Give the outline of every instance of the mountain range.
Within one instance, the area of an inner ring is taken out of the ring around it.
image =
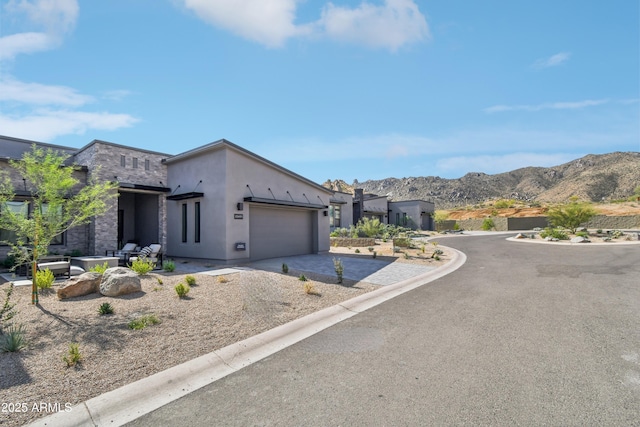
[[[434,202],[437,209],[447,209],[480,203],[494,199],[514,199],[526,202],[556,203],[565,202],[572,196],[576,196],[583,200],[596,201],[606,201],[627,198],[640,186],[640,152],[615,152],[606,154],[590,155],[553,167],[526,167],[503,173],[491,175],[479,172],[470,172],[460,178],[448,179],[432,176],[400,178],[389,178],[378,180],[354,181],[351,185],[339,179],[326,181],[323,185],[336,191],[352,193],[355,188],[362,188],[364,192],[388,196],[392,201],[413,200],[420,199]]]

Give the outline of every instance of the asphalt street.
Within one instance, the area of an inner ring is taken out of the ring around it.
[[[467,255],[467,263],[451,274],[366,311],[131,422],[130,426],[180,425],[199,426],[383,426],[462,425],[640,425],[640,246],[554,246],[505,241],[505,235],[480,237],[457,236],[437,239],[441,244],[461,250]]]

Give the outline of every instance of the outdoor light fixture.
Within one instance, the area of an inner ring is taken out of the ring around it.
[[[237,203],[237,209],[238,211],[242,211],[243,209],[243,203],[239,202],[241,203]]]

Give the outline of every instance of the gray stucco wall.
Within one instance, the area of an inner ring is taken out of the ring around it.
[[[408,216],[407,226],[413,229],[429,230],[433,228],[431,219],[431,215],[434,211],[434,204],[430,202],[418,200],[409,201],[389,202],[389,224],[402,225],[404,213]],[[397,222],[397,214],[399,214],[399,222]]]
[[[387,197],[375,197],[377,198],[364,199],[364,206],[365,216],[367,215],[371,216],[372,215],[379,216],[380,221],[385,224],[389,223],[388,212],[388,201]]]

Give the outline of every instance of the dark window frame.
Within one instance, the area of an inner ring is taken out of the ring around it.
[[[186,243],[187,241],[187,227],[188,225],[187,220],[187,216],[188,212],[187,205],[188,204],[184,203],[182,205],[182,240],[181,238],[182,243]]]
[[[199,201],[194,203],[194,242],[196,243],[200,243],[201,239],[201,228],[200,224],[201,218],[201,210],[200,212],[201,206]]]

